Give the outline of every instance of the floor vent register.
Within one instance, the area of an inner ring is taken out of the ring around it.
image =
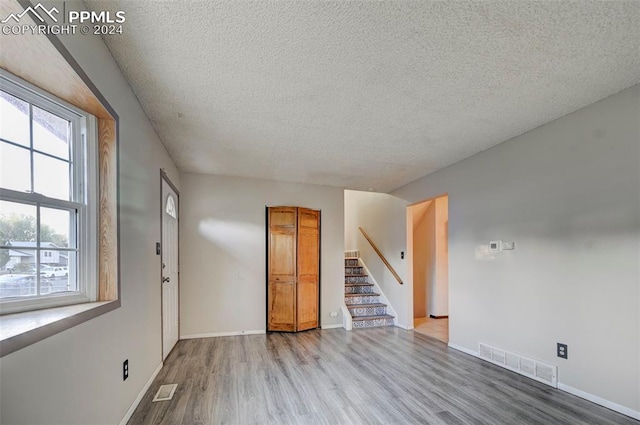
[[[171,400],[177,388],[177,384],[168,384],[160,386],[153,400],[151,401],[155,402]]]

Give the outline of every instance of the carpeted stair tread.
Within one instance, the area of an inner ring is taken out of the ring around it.
[[[345,297],[351,297],[368,296],[380,296],[380,294],[378,293],[345,293]]]
[[[345,286],[351,286],[349,287],[356,286],[373,286],[373,284],[371,283],[366,283],[363,282],[359,283],[345,283]]]
[[[392,319],[395,317],[394,316],[386,314],[384,315],[364,316],[356,316],[352,317],[352,320],[355,321],[371,320],[380,319]]]
[[[367,277],[368,275],[363,273],[361,274],[345,274],[345,277]]]

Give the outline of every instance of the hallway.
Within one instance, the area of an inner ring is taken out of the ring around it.
[[[425,317],[423,318],[414,318],[414,331],[436,339],[445,343],[446,344],[449,340],[449,318],[437,319]]]

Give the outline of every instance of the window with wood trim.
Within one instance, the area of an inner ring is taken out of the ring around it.
[[[0,313],[9,313],[93,301],[97,300],[97,176],[96,121],[93,116],[2,71],[0,75]]]

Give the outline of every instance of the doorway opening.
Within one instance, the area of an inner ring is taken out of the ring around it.
[[[440,196],[411,205],[407,207],[407,223],[408,233],[407,237],[409,258],[409,268],[413,278],[413,317],[414,331],[419,332],[437,339],[448,344],[449,336],[448,280],[448,193]]]

